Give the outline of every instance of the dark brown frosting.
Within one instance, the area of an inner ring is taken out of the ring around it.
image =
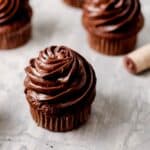
[[[48,104],[57,107],[58,109],[63,108],[64,108],[75,105],[79,103],[90,103],[94,100],[95,94],[96,79],[94,71],[92,67],[84,58],[74,51],[64,46],[52,46],[42,51],[41,51],[38,57],[30,60],[30,65],[25,69],[27,74],[25,81],[25,85],[26,89],[25,92],[28,100],[34,99],[35,105],[40,105]],[[46,108],[48,109],[52,109],[51,106],[50,108]]]
[[[16,17],[21,17],[23,14],[24,16],[25,10],[29,10],[30,9],[30,13],[29,11],[27,12],[29,17],[31,14],[31,8],[29,7],[29,3],[28,5],[29,1],[27,0],[0,0],[0,24],[4,24],[9,22],[9,21],[18,18]]]
[[[141,13],[141,9],[139,0],[86,0],[86,2],[84,6],[84,9],[83,22],[87,29],[88,27],[89,32],[91,32],[99,36],[103,36],[112,35],[118,37],[124,36],[124,33],[128,34],[132,34],[137,32],[142,28],[143,24],[143,17]]]
[[[13,17],[15,15],[19,8],[20,2],[20,0],[0,0],[0,23],[3,23],[7,21]]]

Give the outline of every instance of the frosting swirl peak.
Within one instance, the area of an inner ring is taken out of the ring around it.
[[[41,51],[38,57],[33,59],[31,59],[30,64],[25,70],[26,70],[27,76],[25,80],[25,84],[27,99],[32,99],[36,100],[41,104],[47,103],[53,105],[58,105],[63,108],[68,107],[86,100],[91,103],[93,100],[95,95],[96,77],[94,71],[92,67],[84,58],[74,51],[64,46],[52,46],[48,48],[47,48],[43,51]],[[88,97],[92,97],[91,99]]]

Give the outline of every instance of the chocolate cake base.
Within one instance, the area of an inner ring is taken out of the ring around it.
[[[80,110],[77,109],[75,112],[70,112],[60,115],[54,115],[45,113],[42,111],[36,109],[31,106],[30,105],[30,110],[33,118],[37,124],[37,125],[42,127],[51,131],[58,132],[64,132],[72,130],[77,128],[83,124],[88,120],[91,113],[91,105],[87,106],[86,106]]]
[[[130,37],[127,37],[123,39],[111,39],[100,37],[97,36],[89,33],[88,36],[89,43],[91,47],[92,48],[98,51],[99,52],[100,52],[107,55],[120,55],[125,54],[133,50],[134,50],[136,43],[137,39],[137,35],[134,35]]]
[[[12,26],[10,25],[2,27],[0,27],[0,49],[9,49],[16,48],[25,44],[30,39],[32,31],[31,23],[29,22],[25,23],[21,23],[21,25],[20,22],[13,24]]]

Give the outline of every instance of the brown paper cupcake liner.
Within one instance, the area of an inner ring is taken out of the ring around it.
[[[127,37],[123,39],[111,39],[100,37],[94,35],[89,33],[88,36],[89,43],[91,47],[92,48],[98,51],[99,52],[100,52],[107,55],[118,55],[125,54],[133,50],[135,47],[137,39],[137,35],[132,36],[128,38]]]
[[[54,115],[45,113],[42,111],[36,109],[31,106],[30,105],[30,110],[33,118],[37,124],[37,125],[52,131],[59,132],[63,132],[72,130],[77,128],[83,124],[87,121],[91,113],[91,104],[88,106],[83,106],[85,107],[81,109],[83,110],[78,110],[78,108],[76,112],[69,112],[65,114],[61,115]]]
[[[64,0],[64,2],[71,6],[75,7],[82,8],[83,4],[83,0]]]
[[[32,31],[31,23],[26,24],[24,27],[23,27],[13,32],[3,33],[0,34],[0,49],[10,49],[18,47],[25,44],[30,39],[31,35],[31,29]]]

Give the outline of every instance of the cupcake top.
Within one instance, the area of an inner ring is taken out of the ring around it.
[[[137,33],[143,26],[144,20],[141,11],[140,3],[139,0],[86,0],[84,7],[83,23],[88,30],[98,36],[107,36],[111,37],[111,35],[114,37],[118,37],[118,38],[131,35]]]
[[[6,24],[9,23],[9,22],[19,18],[23,16],[24,14],[24,16],[28,16],[28,17],[32,15],[31,8],[30,8],[28,3],[30,2],[27,0],[0,0],[0,25]],[[28,10],[30,11],[27,11]],[[26,11],[28,12],[25,12]]]
[[[79,104],[81,106],[87,103],[91,103],[94,99],[95,95],[96,77],[93,69],[91,65],[81,56],[77,53],[71,49],[64,46],[52,46],[40,52],[39,56],[37,58],[31,59],[29,66],[25,70],[27,74],[25,81],[25,85],[26,91],[25,89],[26,96],[29,101],[33,101],[33,107],[40,107],[40,109],[45,109],[50,112],[53,113],[57,112],[65,108],[71,109],[75,106]]]

